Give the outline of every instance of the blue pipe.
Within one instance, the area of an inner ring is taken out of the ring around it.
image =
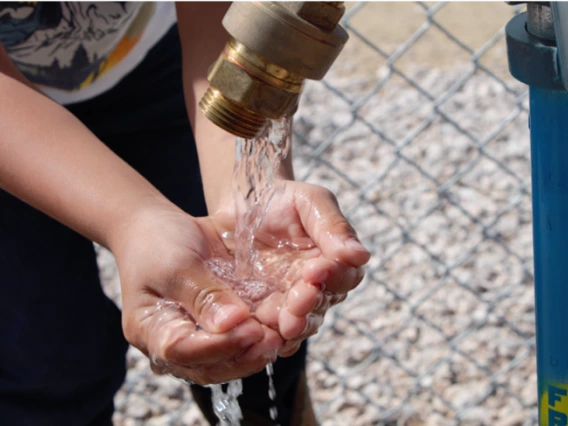
[[[534,256],[538,391],[539,411],[539,424],[543,426],[568,426],[568,420],[568,92],[561,90],[551,90],[530,86],[530,122],[532,178]]]

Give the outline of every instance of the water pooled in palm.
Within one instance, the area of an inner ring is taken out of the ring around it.
[[[208,261],[209,268],[217,277],[230,285],[233,289],[250,307],[253,312],[263,300],[275,291],[285,292],[282,278],[294,269],[294,260],[288,256],[295,248],[288,240],[271,240],[269,235],[258,235],[271,201],[282,191],[274,185],[275,175],[280,166],[282,160],[286,158],[289,148],[289,139],[291,124],[289,119],[273,121],[264,136],[251,140],[237,139],[235,165],[233,179],[233,192],[237,219],[234,233],[227,233],[224,237],[228,246],[233,248],[231,257],[214,257]],[[237,400],[242,390],[241,379],[229,383],[225,392],[222,385],[211,385],[213,405],[221,426],[233,426],[240,425],[241,413]],[[269,364],[266,369],[269,381],[269,397],[274,402],[276,394],[273,379],[273,365]],[[269,408],[271,419],[277,421],[277,410],[275,405]]]

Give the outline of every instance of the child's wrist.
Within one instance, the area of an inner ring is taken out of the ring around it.
[[[129,206],[124,208],[118,215],[112,226],[111,225],[105,234],[106,247],[116,255],[126,246],[130,239],[143,237],[141,230],[153,223],[153,226],[159,226],[159,221],[154,220],[159,216],[158,212],[172,211],[173,212],[183,212],[161,194],[150,194],[141,197]]]

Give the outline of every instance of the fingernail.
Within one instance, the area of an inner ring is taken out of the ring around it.
[[[245,337],[239,342],[241,348],[247,348],[254,344],[259,342],[262,341],[262,340],[264,336],[260,336],[250,335]]]
[[[316,287],[319,292],[322,292],[324,290],[325,286],[325,284],[321,282],[314,282],[316,283],[311,283],[312,286]]]
[[[366,252],[369,253],[369,251],[358,241],[354,239],[348,239],[344,244],[349,248],[356,251]]]
[[[281,350],[284,352],[291,350],[294,346],[299,346],[299,344],[297,341],[291,340],[290,341],[286,341],[286,343],[282,346]]]
[[[226,319],[232,314],[240,309],[240,307],[235,305],[226,305],[219,308],[214,315],[213,320],[214,325],[218,325]]]
[[[326,281],[329,275],[329,272],[326,270],[322,270],[314,277],[312,277],[313,281],[318,283],[322,283]]]

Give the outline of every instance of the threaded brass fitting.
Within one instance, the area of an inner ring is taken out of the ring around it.
[[[344,5],[345,1],[346,0],[320,0],[323,1],[325,3],[331,4],[333,6],[339,8]]]
[[[199,104],[201,111],[213,122],[220,127],[237,136],[250,139],[260,135],[267,125],[269,120],[229,100],[218,90],[211,86],[208,89]]]
[[[344,2],[309,2],[281,2],[282,5],[303,19],[320,28],[327,31],[332,31],[339,22],[345,11]]]
[[[209,119],[222,128],[237,136],[251,138],[258,136],[264,131],[270,120],[292,115],[296,111],[304,79],[322,79],[347,40],[347,34],[337,23],[345,10],[341,2],[314,2],[307,7],[301,2],[234,2],[222,22],[233,38],[229,40],[217,61],[211,66],[208,76],[210,87],[200,102],[200,109]]]
[[[214,123],[236,135],[247,138],[252,138],[261,134],[268,124],[269,120],[292,115],[296,109],[304,78],[296,75],[268,61],[253,52],[241,43],[231,38],[227,43],[223,52],[210,69],[208,79],[211,85],[206,94],[200,103],[200,108]],[[244,120],[242,124],[235,122],[240,119]]]

